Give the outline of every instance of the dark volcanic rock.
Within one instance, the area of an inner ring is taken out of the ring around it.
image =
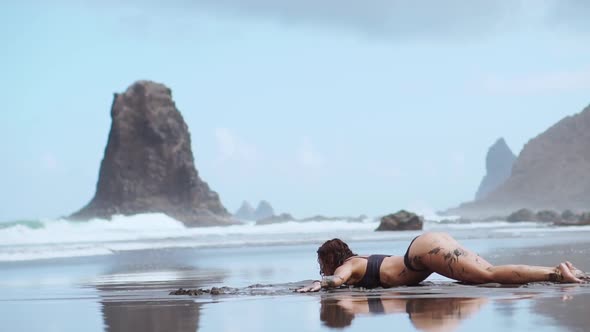
[[[254,213],[254,220],[260,220],[264,219],[269,218],[275,215],[274,209],[273,208],[270,204],[270,203],[264,200],[262,200],[258,205],[255,212]]]
[[[566,210],[562,212],[561,216],[561,220],[564,222],[575,222],[579,221],[579,216],[576,215],[573,211],[569,210]]]
[[[590,205],[590,107],[586,107],[581,113],[563,119],[538,136],[527,143],[513,165],[511,176],[501,185],[481,200],[463,204],[455,209],[451,209],[446,213],[464,216],[483,216],[495,214],[505,215],[521,207],[538,210],[545,209],[551,209],[561,211],[566,209],[579,210],[587,209]]]
[[[295,218],[291,215],[287,213],[283,213],[277,216],[275,215],[257,221],[255,225],[264,225],[292,221],[296,221],[296,218]]]
[[[578,219],[578,225],[590,225],[590,212],[585,212],[587,213],[582,213]]]
[[[503,138],[499,138],[489,149],[486,158],[486,174],[482,181],[476,194],[476,200],[480,200],[486,197],[490,192],[494,190],[506,181],[510,176],[513,164],[516,159],[516,157],[508,146]]]
[[[557,226],[571,226],[590,225],[590,213],[583,213],[577,214],[570,210],[566,210],[561,213],[550,210],[541,210],[536,213],[528,209],[522,209],[513,213],[505,219],[510,222],[531,221],[537,221],[551,223]]]
[[[239,209],[235,212],[234,217],[245,220],[256,220],[254,208],[251,206],[249,202],[245,201],[244,201]]]
[[[578,215],[571,213],[571,215],[569,210],[563,212],[561,218],[562,216],[562,220],[555,222],[554,221],[554,225],[561,226],[583,226],[590,225],[590,212],[582,213]]]
[[[537,220],[543,222],[555,222],[553,223],[561,222],[561,215],[558,213],[554,211],[550,210],[544,210],[537,212],[536,217]]]
[[[379,226],[375,231],[390,231],[413,230],[422,230],[423,226],[423,218],[413,213],[403,210],[396,213],[385,216],[381,218],[381,222]]]
[[[528,209],[521,209],[515,212],[514,212],[507,217],[506,220],[510,222],[535,221],[537,220],[536,214],[532,211]]]
[[[205,289],[201,288],[197,289],[186,289],[180,288],[177,290],[169,292],[169,295],[180,295],[197,296],[206,295],[204,294],[214,295],[237,294],[240,289],[225,286],[221,287],[213,287],[210,289]]]
[[[129,215],[144,213],[162,212],[190,226],[219,225],[231,223],[228,213],[221,203],[217,194],[199,177],[194,164],[189,131],[171,96],[171,90],[164,85],[148,81],[138,81],[121,94],[115,94],[111,112],[112,124],[104,157],[102,161],[95,196],[85,207],[71,216],[72,219],[108,218],[116,214]]]
[[[590,225],[590,212],[588,212],[582,213],[578,215],[574,214],[575,215],[570,215],[568,211],[564,211],[561,215],[562,219],[561,221],[555,223],[555,225],[560,226],[583,226]],[[566,213],[567,219],[563,217]]]

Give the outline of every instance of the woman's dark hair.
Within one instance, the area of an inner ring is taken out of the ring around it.
[[[343,264],[345,260],[353,256],[356,256],[356,254],[352,252],[346,243],[339,239],[337,238],[327,241],[321,246],[317,249],[318,258],[318,262],[320,265],[320,275],[333,275],[336,268]]]

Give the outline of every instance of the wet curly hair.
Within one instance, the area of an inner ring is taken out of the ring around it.
[[[357,256],[357,254],[353,253],[345,242],[337,238],[330,240],[326,241],[323,245],[318,248],[317,252],[318,258],[318,262],[320,266],[320,275],[325,276],[333,275],[335,270],[344,263],[345,260],[353,256]]]

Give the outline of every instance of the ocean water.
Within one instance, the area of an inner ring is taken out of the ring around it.
[[[97,219],[83,222],[62,219],[54,220],[34,220],[0,223],[0,262],[107,255],[136,250],[176,248],[215,248],[263,246],[320,243],[330,238],[339,237],[347,241],[373,241],[406,240],[422,232],[373,232],[379,223],[368,217],[364,222],[329,221],[313,222],[291,222],[268,225],[257,225],[251,222],[246,222],[242,225],[224,227],[188,228],[181,223],[163,214],[146,214],[129,217],[117,216],[110,220]],[[483,222],[464,224],[442,224],[431,216],[424,226],[426,231],[448,231],[469,237],[477,236],[498,237],[528,233],[532,236],[549,232],[574,232],[590,230],[590,226],[562,228],[554,228],[545,224],[534,223]],[[481,232],[486,229],[490,232]]]
[[[0,224],[0,326],[8,331],[324,331],[339,329],[359,331],[388,328],[404,331],[495,331],[499,330],[584,331],[590,324],[590,318],[579,310],[590,305],[590,288],[583,285],[509,289],[456,288],[446,278],[434,275],[427,280],[433,285],[424,288],[402,288],[373,293],[348,292],[303,294],[292,293],[293,288],[319,276],[315,253],[317,246],[327,239],[337,237],[346,240],[357,253],[403,254],[410,240],[422,232],[373,232],[378,224],[371,219],[358,223],[341,221],[293,223],[257,226],[252,223],[230,227],[188,228],[164,215],[152,214],[83,222],[56,220],[25,221]],[[590,270],[590,226],[559,228],[544,224],[495,222],[466,224],[444,224],[434,220],[425,223],[425,230],[449,232],[466,246],[495,263],[521,263],[541,265],[554,265],[563,259],[570,259],[582,269]],[[180,288],[205,288],[228,286],[240,290],[229,295],[193,297],[168,295],[170,291]],[[383,312],[371,312],[370,307],[384,307]]]

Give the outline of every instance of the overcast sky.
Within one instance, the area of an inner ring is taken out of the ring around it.
[[[425,212],[444,209],[472,199],[484,174],[486,149],[502,136],[517,155],[526,142],[566,116],[577,113],[590,103],[590,1],[512,1],[274,0],[133,0],[125,1],[59,0],[51,3],[27,0],[0,5],[0,37],[3,43],[0,58],[0,94],[4,119],[0,123],[0,152],[4,159],[0,167],[0,220],[55,217],[71,213],[86,204],[93,195],[110,125],[110,108],[114,92],[122,92],[135,80],[148,79],[167,84],[190,129],[197,170],[232,213],[244,201],[269,200],[278,212],[288,212],[300,217],[316,214],[336,215],[381,214],[404,208]]]

